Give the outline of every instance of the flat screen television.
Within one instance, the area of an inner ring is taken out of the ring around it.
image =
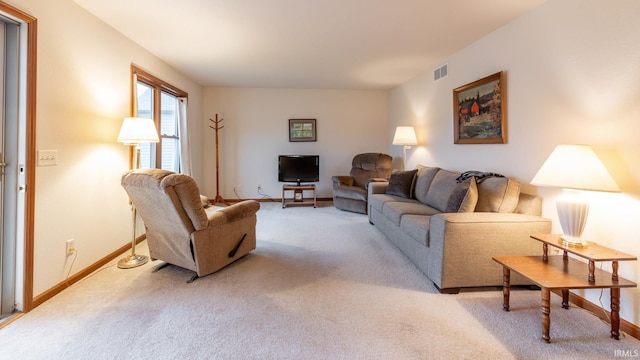
[[[298,186],[305,182],[319,182],[319,155],[279,155],[278,162],[278,182],[295,182]]]

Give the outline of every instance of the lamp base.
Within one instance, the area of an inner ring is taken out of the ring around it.
[[[147,256],[141,255],[130,255],[118,261],[117,267],[122,269],[126,269],[133,268],[143,265],[148,262],[149,258]]]
[[[562,245],[568,246],[583,247],[587,246],[588,244],[586,241],[580,238],[574,237],[567,235],[563,235],[560,237],[562,241]]]
[[[556,204],[560,223],[563,231],[561,238],[564,245],[583,246],[587,244],[582,238],[582,233],[585,226],[589,210],[589,204],[586,198],[582,197],[579,191],[571,190],[565,190],[556,200]]]

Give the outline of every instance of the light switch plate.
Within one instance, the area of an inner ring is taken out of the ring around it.
[[[52,166],[57,164],[57,150],[38,150],[38,158],[37,165],[40,166]]]

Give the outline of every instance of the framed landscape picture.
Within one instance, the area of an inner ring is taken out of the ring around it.
[[[289,142],[312,142],[316,141],[316,119],[289,119]]]
[[[470,144],[507,143],[506,93],[505,84],[503,80],[503,72],[499,72],[453,90],[454,116],[454,144]]]

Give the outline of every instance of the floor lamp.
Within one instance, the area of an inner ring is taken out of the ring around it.
[[[140,143],[155,143],[159,142],[159,138],[157,132],[153,119],[128,117],[124,119],[117,141],[126,145],[134,148],[133,170],[140,168]],[[140,266],[148,262],[148,256],[140,255],[135,254],[136,240],[137,210],[132,202],[131,207],[133,219],[132,224],[132,239],[131,254],[126,257],[121,259],[117,264],[118,268],[126,269]]]
[[[398,126],[396,129],[393,140],[393,145],[403,145],[403,170],[406,170],[406,150],[411,148],[412,145],[417,145],[417,138],[415,132],[414,127],[410,126]]]

